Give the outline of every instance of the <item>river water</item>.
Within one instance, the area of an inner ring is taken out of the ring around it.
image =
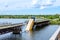
[[[0,35],[0,40],[49,40],[49,39],[57,29],[59,26],[60,25],[49,25],[47,26],[46,26],[42,28],[36,29],[33,31],[27,32],[23,32],[19,34],[15,35],[17,34],[12,34],[12,32]],[[0,19],[0,23],[6,22],[5,23],[7,22],[10,23],[24,23],[24,21],[28,20],[26,19]]]

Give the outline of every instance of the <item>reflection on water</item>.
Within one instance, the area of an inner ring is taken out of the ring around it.
[[[50,25],[48,26],[47,26],[43,28],[41,28],[38,30],[34,29],[36,30],[28,32],[23,32],[17,35],[13,34],[11,33],[13,32],[1,35],[0,36],[0,40],[49,40],[49,39],[56,30],[57,29],[59,25]]]

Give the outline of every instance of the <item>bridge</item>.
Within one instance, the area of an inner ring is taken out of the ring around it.
[[[21,29],[22,25],[25,25],[22,23],[18,23],[16,24],[12,24],[0,26],[0,34],[8,33],[9,32],[13,32],[15,34],[19,34],[22,30]],[[37,20],[31,19],[30,18],[26,27],[26,31],[31,31],[35,25],[37,27],[41,27],[41,26],[49,24],[49,20],[43,20],[37,19],[39,20],[35,19]]]
[[[38,28],[36,27],[40,27],[50,24],[49,20],[44,19],[46,20],[42,19],[34,19],[36,20],[30,19],[27,25],[26,30],[29,31],[31,31],[34,27]]]
[[[21,31],[21,26],[24,24],[20,23],[16,23],[18,24],[14,24],[4,25],[0,26],[0,34],[9,33],[7,32],[19,33],[18,31]]]

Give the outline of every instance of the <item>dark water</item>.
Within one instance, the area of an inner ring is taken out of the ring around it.
[[[59,27],[59,25],[49,25],[42,28],[36,29],[34,31],[30,31],[30,32],[22,32],[22,33],[16,35],[15,34],[12,34],[12,32],[6,34],[0,35],[0,40],[49,40],[50,37],[52,36],[53,33],[57,30],[57,28]],[[12,21],[12,19],[10,19],[11,21],[10,22],[17,23],[17,22],[23,22],[23,20],[22,19],[20,20],[20,19],[16,19],[15,21]],[[6,19],[3,19],[6,20]],[[2,20],[2,19],[1,19]],[[9,19],[8,19],[9,20]],[[14,20],[14,19],[13,19]],[[18,21],[17,20],[18,20]],[[5,22],[5,21],[4,22]],[[6,21],[7,22],[7,21]],[[8,21],[9,22],[9,21]]]

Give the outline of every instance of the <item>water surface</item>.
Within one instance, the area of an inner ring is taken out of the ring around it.
[[[36,29],[34,31],[28,32],[23,32],[17,35],[13,34],[12,33],[12,32],[1,35],[0,36],[0,40],[49,40],[49,39],[57,29],[59,26],[60,25],[49,25],[42,28]],[[1,24],[3,22],[7,22],[18,23],[23,22],[28,19],[0,19]],[[5,21],[2,21],[3,20]],[[25,28],[24,27],[24,29],[25,29]]]

